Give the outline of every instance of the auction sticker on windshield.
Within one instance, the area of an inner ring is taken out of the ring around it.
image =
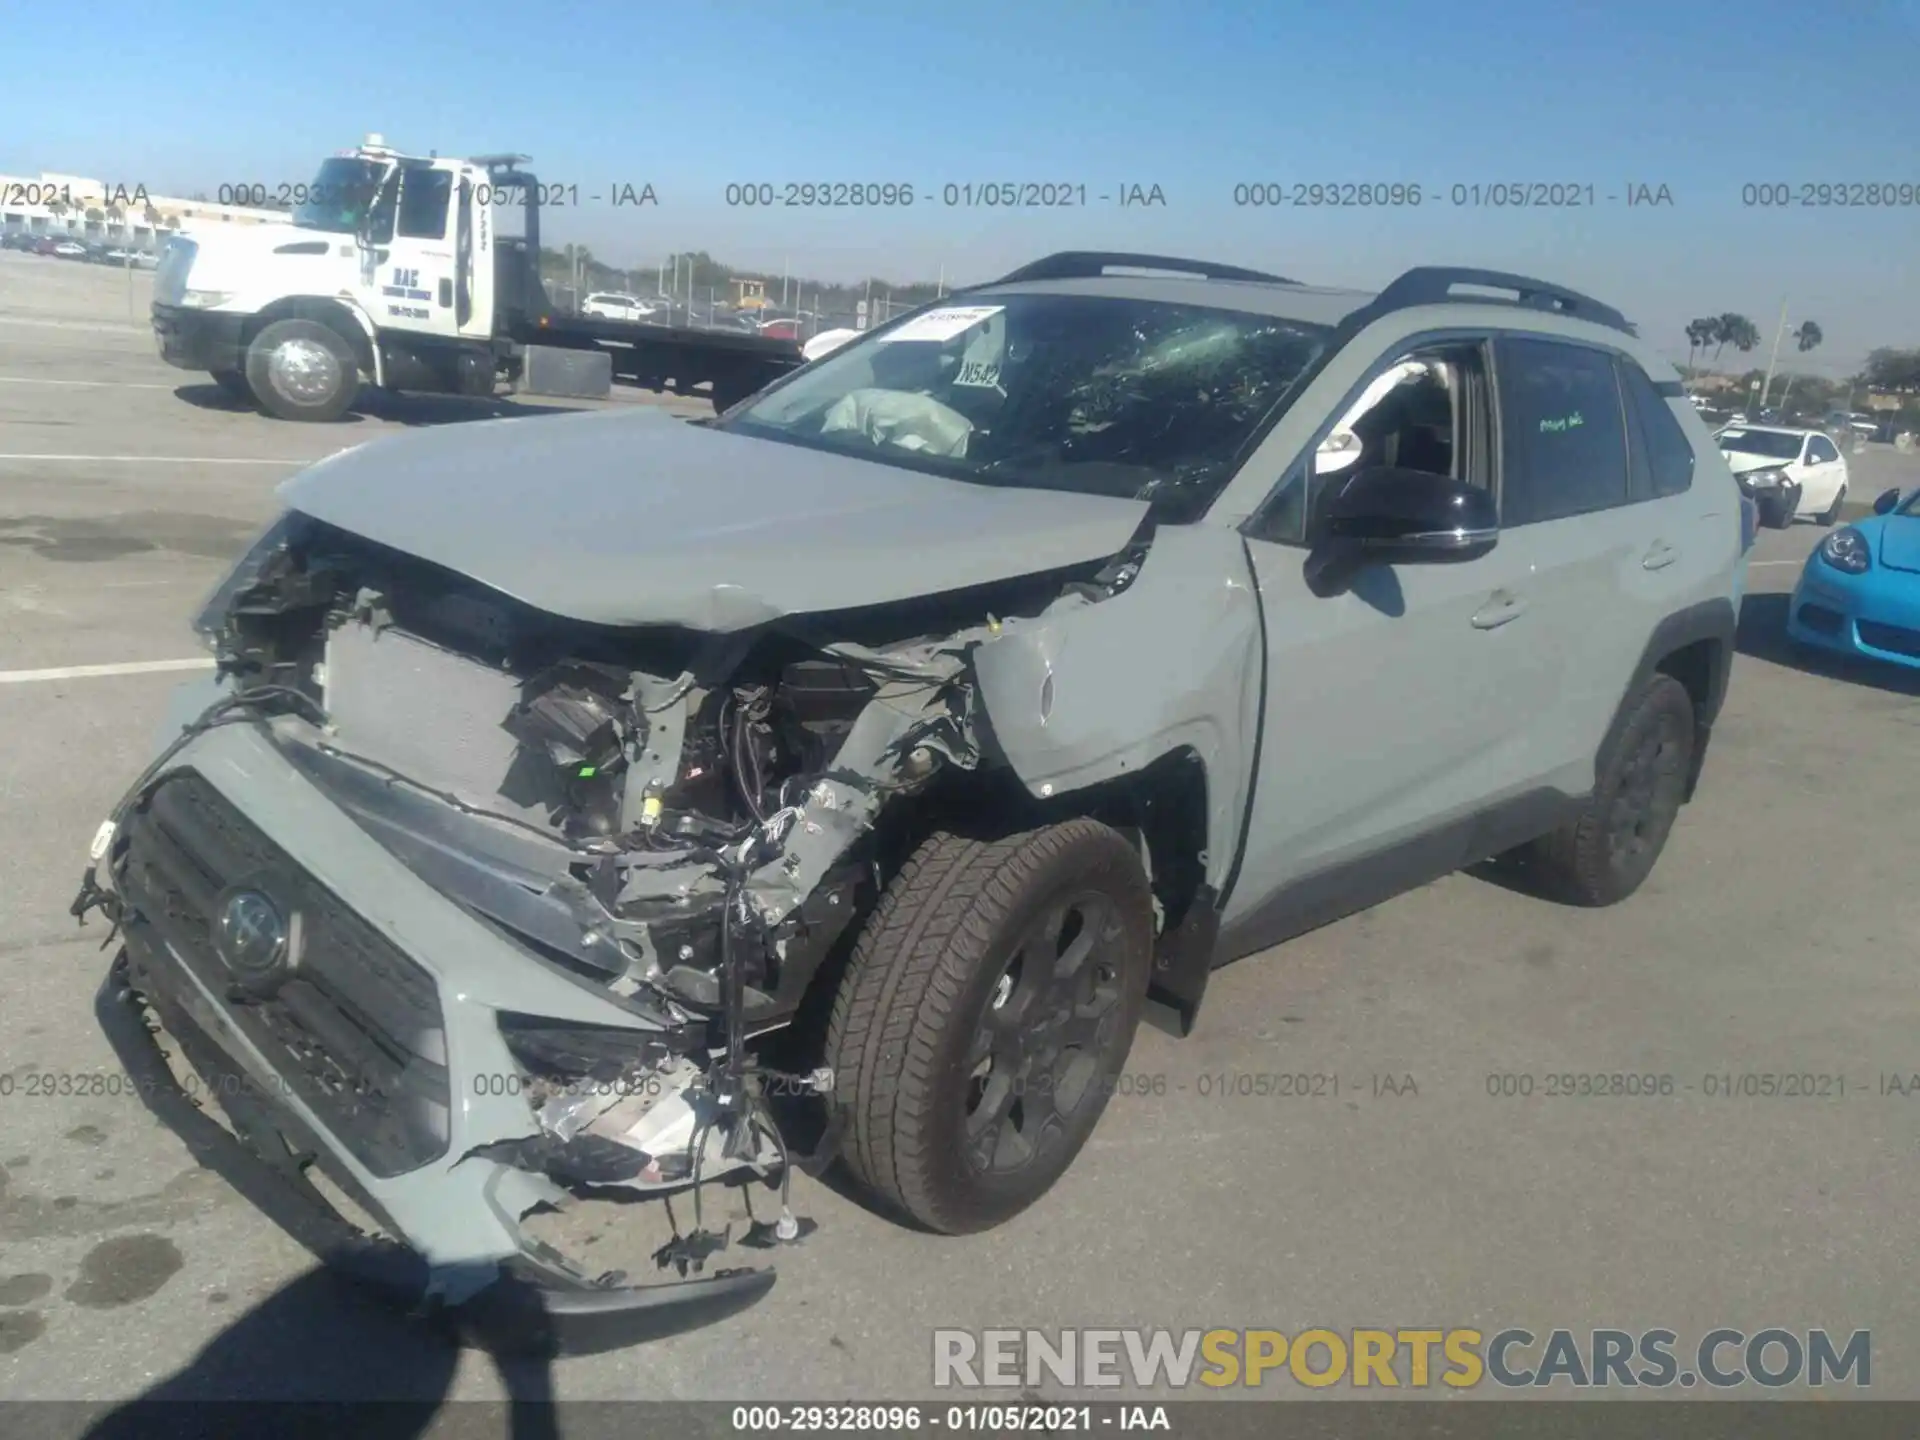
[[[1004,306],[969,306],[933,310],[876,339],[880,343],[903,341],[945,341],[960,334],[1003,310]]]

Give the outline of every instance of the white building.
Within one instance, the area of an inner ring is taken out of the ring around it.
[[[217,224],[289,224],[290,211],[157,194],[137,185],[112,184],[87,177],[45,172],[34,178],[0,174],[0,232],[71,236],[151,250],[171,231]]]

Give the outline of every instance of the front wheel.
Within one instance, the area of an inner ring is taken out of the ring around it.
[[[1039,1200],[1063,1174],[1093,1131],[1127,1056],[1144,1006],[1153,942],[1152,898],[1139,855],[1122,834],[1083,817],[990,842],[940,832],[923,841],[885,891],[857,943],[835,999],[826,1043],[836,1102],[845,1123],[844,1163],[863,1187],[929,1229],[953,1235],[997,1226]]]
[[[359,391],[358,365],[351,349],[337,332],[320,322],[302,319],[285,319],[269,324],[254,337],[247,349],[245,377],[264,408],[280,419],[315,422],[333,422],[345,414]]]
[[[1832,527],[1838,521],[1846,493],[1844,484],[1836,493],[1829,507],[1818,517],[1818,523],[1824,527]]]

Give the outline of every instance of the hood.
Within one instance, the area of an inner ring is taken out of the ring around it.
[[[1855,528],[1867,533],[1871,550],[1880,564],[1890,569],[1920,573],[1920,516],[1886,515],[1856,523]],[[1877,527],[1879,532],[1876,538],[1869,527]]]
[[[1773,468],[1786,469],[1795,461],[1758,455],[1747,452],[1722,450],[1722,453],[1734,474],[1739,475],[1759,470]]]
[[[226,292],[232,297],[223,308],[258,308],[287,293],[333,294],[354,284],[360,264],[353,237],[275,223],[186,228],[171,239],[156,278],[155,301],[175,305],[186,288]]]
[[[848,609],[924,596],[1096,560],[1123,549],[1148,513],[1146,502],[1067,493],[971,485],[879,463],[694,426],[654,409],[482,422],[388,438],[330,456],[281,485],[287,505],[341,529],[451,569],[547,612],[585,622],[618,626],[673,625],[717,633],[743,629],[787,615]]]

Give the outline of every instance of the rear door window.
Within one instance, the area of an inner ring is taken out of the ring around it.
[[[1556,341],[1502,338],[1495,344],[1503,439],[1503,460],[1500,503],[1503,528],[1539,523],[1625,505],[1629,500],[1628,451],[1620,390],[1611,356],[1603,351]]]

